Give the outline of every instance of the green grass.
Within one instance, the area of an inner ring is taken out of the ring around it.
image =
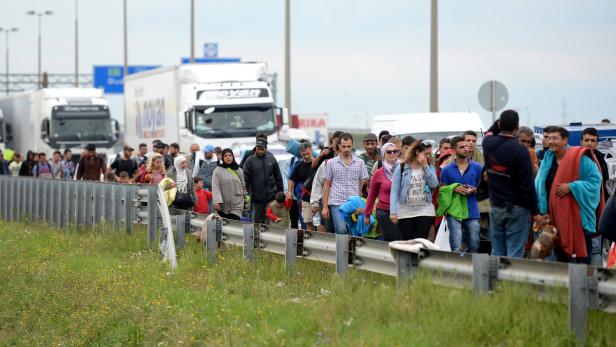
[[[144,231],[132,234],[89,232],[60,232],[43,225],[0,223],[0,345],[315,345],[500,346],[559,346],[576,344],[567,329],[567,307],[563,304],[550,304],[533,300],[537,294],[514,286],[500,286],[494,295],[475,297],[470,291],[434,286],[425,274],[414,280],[408,288],[396,289],[395,279],[360,271],[351,271],[342,279],[334,274],[332,265],[300,260],[295,275],[286,274],[282,257],[260,252],[253,267],[242,261],[240,248],[228,248],[222,251],[216,265],[205,262],[202,249],[190,238],[185,251],[179,253],[179,268],[172,273],[166,264],[162,264],[157,253],[146,249]],[[616,315],[591,312],[588,345],[613,345],[616,340]]]

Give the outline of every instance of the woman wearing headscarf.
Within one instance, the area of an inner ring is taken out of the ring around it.
[[[174,160],[174,166],[170,168],[167,172],[167,177],[171,178],[175,183],[177,188],[177,192],[180,196],[183,194],[188,194],[192,200],[194,207],[194,204],[197,200],[196,194],[194,188],[192,176],[192,170],[188,169],[187,159],[182,155],[177,155]],[[182,209],[191,209],[193,206],[175,206]]]
[[[212,188],[214,208],[221,217],[229,219],[240,220],[243,212],[244,206],[245,188],[243,171],[236,162],[232,150],[226,147],[222,152],[222,160],[218,167],[214,170],[212,178]]]
[[[369,223],[369,218],[372,213],[375,201],[378,197],[378,202],[376,205],[376,219],[383,235],[385,241],[393,241],[400,240],[398,228],[390,219],[390,196],[393,176],[395,171],[399,164],[398,155],[400,151],[400,145],[388,142],[381,147],[382,167],[374,171],[370,183],[370,187],[366,205],[364,223]]]

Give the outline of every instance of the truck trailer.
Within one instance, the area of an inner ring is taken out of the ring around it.
[[[79,154],[81,148],[90,143],[97,145],[97,152],[105,157],[112,152],[112,148],[120,138],[119,123],[111,117],[108,102],[103,96],[103,90],[91,88],[43,88],[0,97],[0,109],[4,118],[4,138],[6,147],[22,153],[29,151],[49,153],[56,150],[72,149],[75,156]]]
[[[242,146],[254,146],[255,135],[259,132],[267,133],[269,144],[276,143],[286,115],[286,111],[276,108],[272,89],[268,82],[267,67],[266,63],[225,63],[223,64],[192,64],[163,67],[128,75],[125,80],[125,142],[134,146],[140,143],[150,144],[153,140],[158,139],[168,144],[177,142],[182,150],[187,150],[191,144],[196,143],[202,148],[205,144],[233,148],[237,154]]]

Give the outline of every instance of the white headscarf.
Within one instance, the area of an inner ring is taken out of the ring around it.
[[[387,158],[385,156],[386,152],[389,147],[394,147],[394,149],[396,145],[392,143],[385,143],[381,148],[381,155],[383,168],[386,174],[386,177],[391,181],[393,177],[393,174],[396,168],[399,164],[399,159],[396,159],[393,165],[389,164],[385,158]]]
[[[174,160],[174,164],[176,171],[176,186],[179,192],[187,193],[188,178],[186,170],[181,168],[181,164],[187,160],[183,155],[177,155]]]

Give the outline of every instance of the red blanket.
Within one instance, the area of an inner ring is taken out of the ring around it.
[[[600,170],[600,167],[594,154],[589,148],[579,147],[569,147],[560,161],[549,195],[549,214],[551,219],[558,230],[561,240],[561,248],[569,256],[575,254],[577,258],[584,258],[588,257],[585,239],[585,233],[583,229],[579,207],[574,197],[571,193],[559,199],[555,193],[557,186],[562,183],[569,183],[579,179],[581,158],[585,155],[589,156],[596,164]],[[598,219],[603,209],[603,191],[601,188],[601,197],[599,205],[597,209],[597,217]]]

